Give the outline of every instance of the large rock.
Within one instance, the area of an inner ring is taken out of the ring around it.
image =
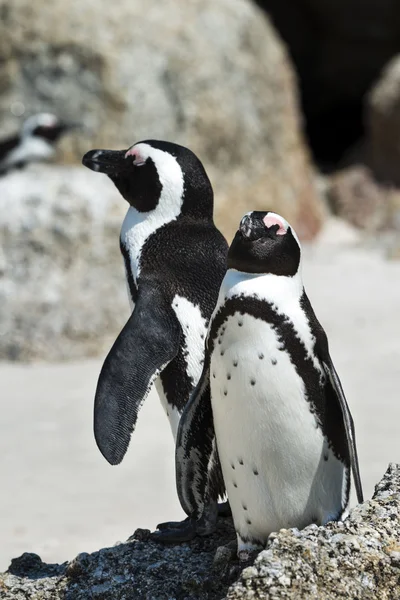
[[[190,146],[204,162],[211,176],[217,197],[217,220],[228,237],[232,235],[242,214],[251,209],[270,208],[282,213],[296,227],[303,238],[311,238],[319,228],[321,215],[307,154],[300,131],[293,72],[283,46],[263,13],[248,0],[148,0],[145,4],[138,0],[122,0],[111,5],[108,0],[53,0],[49,2],[42,0],[0,0],[0,10],[3,26],[0,41],[0,119],[10,130],[20,122],[15,114],[49,110],[62,116],[82,120],[89,129],[85,134],[64,139],[61,160],[77,161],[85,151],[93,147],[124,148],[141,139],[151,138],[166,139]]]
[[[400,229],[400,190],[383,185],[375,179],[372,171],[363,165],[356,165],[337,172],[327,179],[327,195],[330,206],[334,214],[345,219],[353,225],[370,233],[390,229]]]
[[[55,360],[85,356],[101,353],[110,345],[111,339],[123,325],[129,314],[129,308],[119,247],[119,232],[122,219],[128,205],[120,198],[113,185],[106,177],[97,177],[84,168],[37,165],[0,179],[0,359],[25,360],[36,358]]]
[[[366,104],[367,148],[367,159],[377,178],[384,183],[400,186],[400,61],[400,55],[397,55],[386,67],[378,80],[372,88],[368,96]]]
[[[217,547],[230,541],[235,534],[229,519],[220,519],[217,533],[209,538],[196,539],[190,543],[169,547],[162,547],[146,540],[146,531],[139,530],[133,540],[92,554],[83,553],[71,562],[60,565],[45,565],[37,555],[25,554],[13,561],[8,571],[0,576],[0,597],[4,600],[22,600],[38,598],[45,600],[85,600],[89,598],[105,600],[163,599],[196,600],[220,600],[224,597],[230,600],[332,600],[337,598],[371,600],[382,599],[399,600],[400,593],[400,465],[390,465],[382,481],[377,485],[373,499],[355,508],[344,522],[330,523],[325,527],[309,526],[300,532],[296,529],[284,530],[272,535],[267,549],[259,554],[254,564],[241,572],[228,547]]]

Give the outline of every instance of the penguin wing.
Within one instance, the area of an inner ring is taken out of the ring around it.
[[[169,362],[176,356],[179,348],[181,329],[173,308],[155,288],[145,291],[140,291],[132,314],[117,338],[102,366],[96,390],[94,410],[94,434],[99,449],[110,464],[120,464],[127,450],[140,408],[149,393],[152,383]]]
[[[330,356],[329,351],[324,358],[321,358],[322,365],[335,393],[337,399],[342,413],[346,434],[349,451],[351,465],[356,491],[358,502],[361,503],[364,501],[359,466],[356,444],[354,422],[347,403],[341,383]]]
[[[181,417],[178,430],[176,446],[176,481],[178,494],[181,505],[186,514],[197,519],[201,517],[208,501],[215,501],[226,492],[218,455],[213,420],[209,375],[209,359],[206,358],[202,375],[185,408]]]
[[[323,328],[316,317],[308,298],[304,292],[302,299],[302,304],[308,318],[311,328],[316,340],[315,351],[321,363],[328,381],[331,386],[333,392],[332,397],[336,399],[342,415],[350,458],[350,462],[354,480],[358,502],[363,503],[363,494],[359,466],[356,444],[354,422],[338,375],[336,371],[329,353],[329,348],[327,336]]]

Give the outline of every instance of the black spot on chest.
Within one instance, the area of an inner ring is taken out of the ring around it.
[[[207,350],[211,355],[219,329],[233,316],[237,319],[238,315],[249,315],[271,325],[275,331],[278,339],[280,349],[288,354],[293,367],[304,382],[305,392],[305,399],[308,403],[311,412],[315,415],[317,423],[327,438],[330,446],[337,457],[349,465],[349,453],[343,419],[339,403],[335,393],[324,373],[315,367],[313,359],[309,354],[300,336],[288,316],[277,312],[273,304],[253,297],[239,296],[227,300],[215,316],[211,325]],[[316,339],[318,332],[313,321],[316,317],[308,314],[303,305],[312,333]],[[251,386],[257,385],[254,378],[249,381]],[[271,356],[271,363],[276,366],[277,360]],[[238,362],[236,358],[232,365],[237,366]],[[258,354],[259,359],[265,355]]]

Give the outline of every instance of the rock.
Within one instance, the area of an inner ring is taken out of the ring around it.
[[[82,167],[58,167],[43,165],[32,166],[20,172],[14,172],[0,180],[0,193],[2,208],[0,217],[0,360],[30,360],[34,358],[56,360],[76,358],[101,353],[110,347],[112,336],[118,332],[130,314],[119,247],[119,231],[127,205],[119,196],[111,182],[104,177],[97,177]]]
[[[400,563],[398,557],[400,545],[400,465],[391,464],[381,482],[376,487],[373,499],[353,509],[345,522],[330,523],[325,527],[310,526],[301,531],[296,529],[284,530],[274,536],[268,548],[259,554],[253,566],[243,571],[238,582],[233,585],[226,597],[230,600],[280,599],[307,600],[329,600],[335,598],[373,600],[377,598],[389,598],[393,600],[400,598]]]
[[[392,214],[391,210],[393,190],[376,182],[370,169],[363,165],[357,165],[337,172],[328,178],[327,198],[333,214],[343,218],[348,222],[357,227],[371,232],[390,227]]]
[[[383,182],[400,186],[400,142],[400,55],[398,55],[389,62],[368,96],[366,104],[367,148],[367,159],[377,178]]]
[[[217,221],[227,236],[231,237],[244,213],[253,209],[272,209],[284,214],[304,239],[313,237],[320,227],[321,211],[312,178],[308,155],[300,130],[294,75],[284,48],[267,18],[248,0],[164,0],[147,0],[145,11],[140,0],[121,0],[110,9],[108,0],[86,0],[83,9],[81,0],[62,1],[0,0],[0,13],[4,24],[0,41],[0,118],[10,129],[16,127],[20,119],[16,114],[47,110],[66,118],[81,119],[89,129],[80,136],[71,136],[62,141],[61,161],[78,161],[84,152],[93,147],[124,148],[141,139],[168,139],[188,146],[202,159],[211,177],[217,198]]]
[[[82,553],[69,563],[60,566],[44,564],[37,555],[25,554],[14,560],[9,570],[0,575],[0,597],[4,600],[48,599],[85,600],[89,598],[105,600],[125,600],[137,598],[152,600],[176,599],[183,600],[259,600],[263,599],[330,600],[334,598],[372,600],[377,598],[400,599],[400,465],[392,464],[376,488],[373,499],[353,509],[345,522],[330,523],[325,527],[310,526],[301,531],[296,529],[284,530],[271,535],[267,549],[260,553],[254,563],[240,572],[239,562],[233,560],[229,569],[227,563],[234,532],[230,519],[220,519],[217,532],[208,538],[198,538],[189,543],[168,547],[161,546],[141,538],[90,554]]]

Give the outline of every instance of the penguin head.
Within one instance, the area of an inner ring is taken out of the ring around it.
[[[287,221],[278,214],[267,211],[253,211],[246,214],[242,219],[238,230],[230,247],[228,255],[228,268],[248,273],[270,274],[293,277],[299,270],[301,251],[300,243],[296,234]]]
[[[153,140],[146,140],[135,144],[127,150],[92,150],[86,153],[82,159],[83,165],[95,171],[106,174],[114,183],[125,200],[140,213],[148,213],[159,207],[164,211],[168,211],[170,207],[175,209],[178,203],[180,215],[186,214],[193,218],[212,220],[213,208],[213,191],[209,179],[201,162],[193,152],[182,146],[169,142]]]
[[[62,135],[69,130],[81,126],[77,123],[71,122],[64,122],[54,115],[49,113],[41,113],[29,117],[23,124],[21,132],[22,137],[38,137],[43,139],[50,144],[52,144],[57,141],[60,137]]]

